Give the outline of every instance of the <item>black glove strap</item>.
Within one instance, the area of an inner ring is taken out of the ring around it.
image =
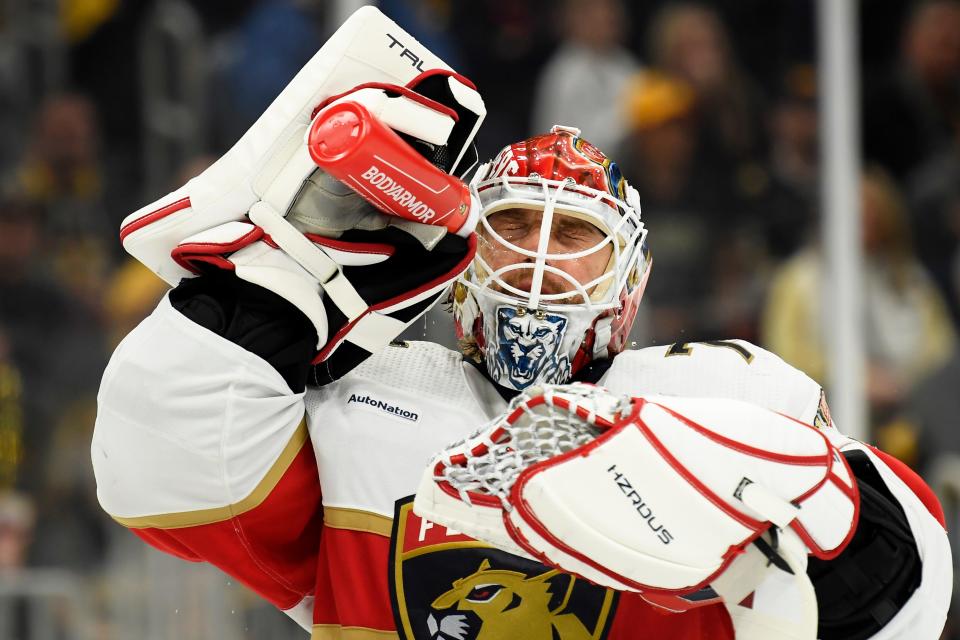
[[[854,537],[841,555],[829,562],[810,557],[807,571],[815,588],[819,611],[818,639],[823,640],[861,640],[873,636],[896,614],[920,584],[922,565],[915,542],[903,510],[887,488],[867,454],[861,451],[844,453],[856,477],[860,493],[860,514]]]
[[[344,242],[388,244],[394,248],[394,254],[386,261],[370,266],[343,266],[343,273],[366,303],[371,306],[380,302],[396,299],[426,283],[445,276],[452,278],[452,273],[469,252],[467,240],[452,234],[445,235],[432,250],[427,250],[413,236],[395,227],[389,227],[378,231],[349,230],[339,238]],[[341,378],[369,357],[372,353],[345,340],[327,359],[313,368],[310,377],[311,384],[322,386]],[[390,316],[407,324],[421,315],[445,292],[440,292],[428,298],[406,307],[390,312]],[[346,323],[346,317],[329,298],[325,297],[323,301],[327,316],[330,335],[335,335]]]

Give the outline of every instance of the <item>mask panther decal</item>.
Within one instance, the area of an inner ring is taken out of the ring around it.
[[[565,382],[570,375],[570,363],[567,355],[558,356],[568,321],[564,316],[556,314],[543,314],[539,319],[535,313],[518,314],[515,307],[502,306],[497,309],[497,349],[488,351],[488,370],[495,381],[508,380],[514,388],[521,390],[536,382],[543,383]]]

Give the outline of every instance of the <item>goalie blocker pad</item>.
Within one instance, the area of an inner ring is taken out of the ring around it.
[[[744,548],[773,526],[791,529],[813,555],[825,559],[835,557],[849,543],[857,518],[859,496],[847,462],[819,430],[754,405],[727,399],[667,398],[632,399],[627,410],[609,412],[609,391],[570,384],[535,395],[520,395],[509,416],[440,454],[425,474],[414,506],[419,515],[510,550],[520,548],[525,554],[603,585],[619,589],[662,594],[688,593],[712,582],[738,558]]]
[[[347,96],[368,107],[373,115],[413,144],[433,163],[450,172],[462,171],[476,160],[471,143],[486,113],[483,102],[471,82],[454,71],[374,7],[362,7],[347,20],[301,70],[248,131],[224,156],[181,188],[131,214],[122,222],[121,240],[125,249],[171,285],[192,274],[171,258],[171,251],[184,239],[233,221],[243,220],[253,205],[263,202],[280,215],[286,214],[305,180],[318,169],[309,155],[305,138],[310,124],[320,107]]]

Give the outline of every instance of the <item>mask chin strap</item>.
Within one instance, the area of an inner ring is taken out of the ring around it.
[[[545,182],[542,186],[544,194],[544,205],[538,242],[537,255],[535,260],[528,306],[531,310],[536,309],[539,305],[546,262],[545,257],[548,253],[555,204],[564,188],[562,183],[559,187],[551,200],[549,186]]]

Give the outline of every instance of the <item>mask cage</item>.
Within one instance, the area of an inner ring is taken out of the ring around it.
[[[499,302],[515,306],[561,312],[570,310],[574,304],[596,313],[620,306],[619,292],[623,289],[632,270],[643,258],[642,246],[648,233],[640,219],[638,198],[635,189],[626,185],[626,200],[619,199],[608,193],[576,184],[572,179],[550,180],[534,175],[523,177],[502,176],[492,179],[481,180],[485,167],[481,167],[471,185],[481,204],[480,222],[486,242],[497,243],[497,248],[509,250],[528,260],[493,269],[479,250],[472,267],[461,281],[469,288]],[[488,221],[489,215],[511,208],[533,209],[543,212],[537,250],[524,249],[508,241],[495,231]],[[586,220],[603,232],[603,240],[584,250],[568,253],[551,253],[547,252],[554,212]],[[604,273],[583,284],[558,267],[548,264],[583,258],[603,249],[608,245],[613,247],[610,263]],[[533,270],[532,283],[529,292],[508,284],[502,276],[517,270]],[[570,285],[570,290],[551,294],[541,294],[544,274],[550,273]]]

